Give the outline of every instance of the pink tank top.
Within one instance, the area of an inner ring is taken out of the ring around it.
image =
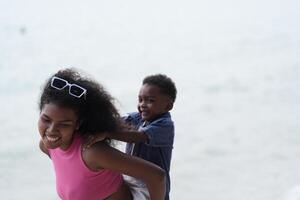
[[[81,151],[81,146],[82,142],[80,137],[76,136],[72,144],[67,151],[64,151],[59,148],[53,149],[49,149],[49,154],[51,158],[54,165],[56,176],[56,186],[59,197],[64,200],[101,200],[109,197],[112,193],[116,192],[123,182],[123,179],[120,173],[105,169],[97,172],[91,171],[85,164],[82,158]]]

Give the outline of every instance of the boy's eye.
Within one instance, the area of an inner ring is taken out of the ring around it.
[[[155,99],[154,98],[150,98],[146,97],[147,98],[140,98],[138,99],[139,103],[140,103],[144,101],[146,103],[151,103],[155,102]]]
[[[144,100],[141,98],[139,98],[138,101],[140,103]]]

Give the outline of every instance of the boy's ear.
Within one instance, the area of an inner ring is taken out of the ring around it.
[[[166,110],[169,111],[173,108],[173,102],[170,100],[169,100],[166,106]]]

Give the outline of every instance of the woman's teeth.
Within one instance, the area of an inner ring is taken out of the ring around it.
[[[51,142],[55,142],[60,138],[58,137],[54,137],[46,136],[47,139]]]

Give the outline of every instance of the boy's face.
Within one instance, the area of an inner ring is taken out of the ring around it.
[[[74,134],[77,128],[77,121],[78,119],[76,113],[71,109],[58,106],[54,104],[45,104],[42,109],[40,115],[39,119],[38,124],[39,131],[43,142],[46,148],[51,149],[57,148],[59,147],[63,150],[67,150],[72,143]]]
[[[167,112],[172,108],[172,104],[170,98],[162,93],[159,87],[154,85],[144,84],[141,88],[139,92],[138,99],[138,111],[140,112],[142,119],[148,122],[152,121],[161,115]]]

